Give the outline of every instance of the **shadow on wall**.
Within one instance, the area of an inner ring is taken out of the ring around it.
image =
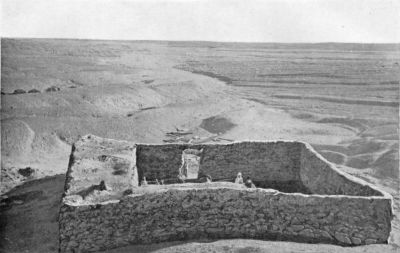
[[[256,186],[263,188],[272,188],[284,192],[293,192],[310,193],[300,180],[300,157],[301,143],[273,142],[269,143],[259,142],[242,142],[222,145],[199,145],[177,144],[153,145],[144,145],[140,144],[136,146],[137,168],[140,181],[145,177],[148,182],[154,182],[162,180],[167,184],[172,184],[182,182],[179,178],[182,168],[191,173],[196,173],[196,165],[198,173],[197,179],[188,178],[186,182],[202,182],[204,177],[210,175],[213,181],[221,181],[234,182],[238,172],[242,173],[244,178],[248,177],[254,182]],[[185,154],[190,151],[194,154]],[[195,157],[199,158],[197,164]]]
[[[269,188],[288,193],[320,194],[337,195],[368,196],[382,196],[381,193],[368,185],[349,179],[350,175],[344,175],[306,144],[298,142],[275,141],[277,142],[240,142],[228,144],[203,144],[197,145],[181,144],[148,145],[138,144],[136,148],[137,166],[140,181],[145,177],[148,182],[156,182],[162,180],[167,184],[182,183],[182,170],[192,173],[197,174],[197,178],[184,178],[188,182],[203,182],[206,176],[211,176],[212,181],[222,181],[233,182],[240,171],[245,179],[249,177],[258,188]]]

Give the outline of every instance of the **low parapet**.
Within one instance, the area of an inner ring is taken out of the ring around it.
[[[166,144],[162,145],[140,144],[111,140],[88,135],[74,144],[67,174],[65,194],[60,212],[60,252],[103,250],[132,244],[153,243],[171,240],[180,240],[206,238],[251,238],[308,242],[320,242],[351,246],[375,243],[386,243],[391,229],[392,209],[392,200],[390,195],[363,181],[340,171],[316,152],[308,143],[290,141],[247,141],[224,144]],[[233,183],[238,172],[252,179],[257,188],[248,188],[241,184]],[[201,179],[206,176],[213,178],[211,183]],[[186,181],[182,184],[182,171],[185,171]]]

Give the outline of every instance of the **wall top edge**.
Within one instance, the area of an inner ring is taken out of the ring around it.
[[[108,200],[103,202],[83,203],[72,203],[64,198],[63,200],[63,204],[69,206],[77,207],[82,206],[92,206],[114,204],[129,199],[133,199],[138,198],[144,196],[151,196],[172,193],[195,191],[198,192],[208,192],[224,190],[234,191],[241,192],[245,192],[249,194],[261,194],[267,196],[275,196],[296,197],[300,200],[308,199],[312,198],[317,200],[328,199],[335,201],[352,200],[350,201],[359,200],[368,200],[366,201],[375,200],[386,200],[392,202],[392,197],[380,196],[362,196],[340,195],[328,195],[314,194],[292,193],[287,193],[279,191],[272,189],[264,189],[260,188],[254,189],[238,189],[222,187],[214,187],[210,188],[182,188],[162,189],[158,191],[151,193],[144,193],[128,195],[124,196],[121,198]]]
[[[137,146],[174,146],[172,145],[179,146],[196,146],[203,145],[207,146],[220,145],[228,145],[240,143],[284,143],[305,144],[309,144],[306,142],[298,140],[280,139],[257,140],[251,139],[236,140],[231,142],[217,143],[145,143],[130,141],[111,139],[100,137],[90,134],[87,135],[83,136],[77,141],[79,142],[87,140],[97,140],[95,141],[107,140],[120,143],[133,144]]]

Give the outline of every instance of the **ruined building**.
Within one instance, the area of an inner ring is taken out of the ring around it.
[[[160,145],[138,144],[101,138],[89,135],[82,138],[73,146],[59,218],[60,252],[90,252],[134,244],[155,243],[165,241],[207,238],[252,238],[270,240],[285,240],[314,243],[327,243],[350,246],[387,242],[391,228],[392,210],[392,200],[390,195],[363,181],[340,171],[305,143],[292,141],[253,142],[248,141],[225,144],[170,144]],[[244,178],[250,177],[257,188],[250,188],[234,182],[239,171]],[[203,178],[213,178],[210,182]]]

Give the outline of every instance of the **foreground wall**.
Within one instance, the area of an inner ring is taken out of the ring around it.
[[[329,196],[294,194],[287,194],[260,189],[237,190],[224,188],[226,189],[190,189],[182,190],[178,189],[133,197],[128,195],[117,203],[110,203],[102,205],[70,206],[65,204],[61,207],[60,218],[60,252],[95,251],[113,248],[130,244],[152,243],[164,241],[205,238],[250,238],[287,240],[303,242],[324,242],[345,245],[358,245],[374,243],[386,243],[390,232],[391,204],[389,200],[378,197],[361,197]]]

